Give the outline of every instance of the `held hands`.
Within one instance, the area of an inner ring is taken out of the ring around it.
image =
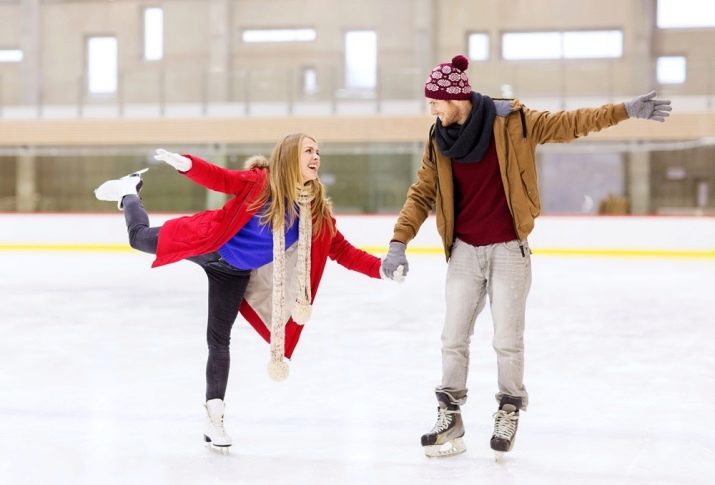
[[[403,283],[405,279],[404,266],[402,265],[397,266],[397,269],[393,273],[393,277],[388,277],[384,270],[384,264],[380,269],[381,279],[389,279],[394,281],[398,283]]]
[[[392,241],[389,246],[388,253],[382,261],[380,272],[384,280],[385,279],[390,279],[398,282],[399,283],[403,282],[409,269],[409,265],[405,255],[406,245],[403,243],[396,241]]]
[[[156,150],[156,153],[153,158],[158,161],[162,161],[170,165],[177,170],[183,172],[189,171],[192,167],[192,161],[188,158],[176,153],[169,152],[166,150],[161,148]]]
[[[627,112],[630,118],[636,118],[664,122],[665,118],[669,116],[672,109],[670,100],[656,99],[656,92],[652,91],[648,93],[637,97],[624,103]]]

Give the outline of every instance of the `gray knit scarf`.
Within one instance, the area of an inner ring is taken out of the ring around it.
[[[440,151],[444,155],[460,163],[470,163],[479,162],[484,156],[490,144],[493,131],[493,125],[496,115],[496,110],[494,102],[490,97],[472,91],[472,110],[464,125],[452,124],[444,128],[438,118],[436,122],[435,138]]]

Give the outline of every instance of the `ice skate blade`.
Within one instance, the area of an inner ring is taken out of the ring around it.
[[[506,453],[510,452],[513,447],[515,440],[510,443],[510,445],[507,449],[503,450],[495,449],[493,446],[492,450],[494,451],[495,455],[495,462],[499,462],[503,460]]]
[[[206,443],[206,447],[213,453],[215,453],[221,455],[229,455],[230,453],[230,446],[224,446],[222,447],[214,445],[211,443]]]
[[[449,441],[440,445],[429,445],[423,447],[426,456],[431,458],[434,457],[445,457],[460,454],[466,451],[466,447],[462,437],[460,437]]]
[[[211,441],[211,440],[208,436],[204,435],[205,444],[210,450],[220,454],[228,454],[230,450],[231,444],[223,445],[218,445]]]
[[[145,168],[127,175],[121,178],[126,178],[136,176],[140,176],[145,173],[149,171],[149,167]]]

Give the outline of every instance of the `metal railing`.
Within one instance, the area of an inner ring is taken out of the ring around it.
[[[242,69],[229,73],[167,67],[157,64],[145,69],[118,72],[116,92],[107,95],[89,94],[85,75],[43,84],[37,93],[27,95],[17,72],[0,70],[0,118],[43,118],[225,116],[378,114],[422,114],[426,112],[422,90],[425,74],[415,69],[380,69],[376,84],[372,89],[346,89],[342,73],[335,68],[317,72],[317,86],[309,91],[302,83],[302,70],[292,68]],[[469,73],[474,90],[496,97],[514,97],[545,100],[549,107],[568,108],[575,99],[593,100],[597,103],[623,99],[653,88],[661,95],[685,99],[690,110],[708,111],[715,109],[715,61],[689,64],[686,83],[660,86],[655,81],[655,65],[646,68],[651,75],[640,79],[633,67],[624,59],[572,62],[568,61],[502,62],[472,63]]]

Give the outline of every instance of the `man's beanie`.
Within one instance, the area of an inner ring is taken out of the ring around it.
[[[451,63],[442,63],[433,68],[428,79],[425,84],[424,94],[426,98],[445,100],[467,100],[471,99],[471,88],[468,78],[464,71],[467,69],[469,62],[467,58],[461,55],[457,55],[452,59]]]

